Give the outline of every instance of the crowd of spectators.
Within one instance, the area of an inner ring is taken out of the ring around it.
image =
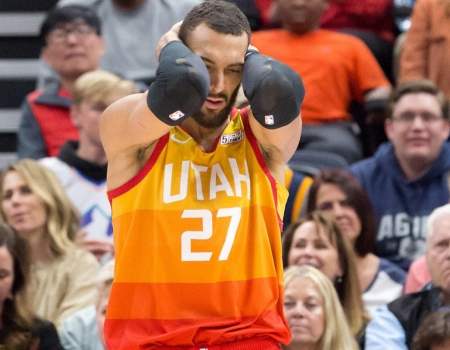
[[[394,2],[375,0],[225,0],[236,4],[247,16],[253,31],[250,43],[263,53],[289,65],[301,75],[307,92],[302,108],[303,130],[297,153],[309,148],[345,158],[347,169],[319,169],[313,174],[286,169],[285,185],[290,194],[285,210],[282,239],[285,288],[284,312],[292,333],[292,342],[286,349],[303,349],[309,346],[319,349],[440,349],[450,345],[448,329],[450,297],[450,144],[450,75],[447,69],[450,52],[450,0],[416,0],[407,32],[395,26]],[[40,31],[42,65],[36,90],[24,97],[18,137],[18,162],[3,169],[0,179],[0,268],[7,281],[0,285],[0,348],[15,349],[105,349],[102,328],[114,271],[113,227],[106,187],[107,162],[99,134],[99,118],[105,108],[124,96],[147,90],[155,78],[158,61],[154,55],[159,38],[186,15],[193,6],[206,0],[61,0],[47,14]],[[398,44],[398,58],[393,52]]]
[[[316,211],[308,214],[306,218],[300,219],[290,224],[283,233],[282,247],[283,267],[310,265],[320,270],[324,275],[328,277],[335,287],[340,302],[347,319],[350,330],[360,346],[364,347],[365,328],[369,320],[369,315],[364,306],[354,253],[349,241],[339,227],[337,223],[331,216]]]

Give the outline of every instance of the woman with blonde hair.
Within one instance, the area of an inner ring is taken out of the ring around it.
[[[332,216],[322,212],[313,212],[308,214],[306,218],[295,221],[289,225],[283,233],[282,242],[284,269],[293,266],[309,265],[318,269],[328,277],[334,285],[351,331],[360,346],[363,347],[364,341],[365,328],[370,319],[362,301],[361,290],[356,268],[354,252],[349,241],[339,228]]]
[[[72,241],[79,229],[80,220],[76,210],[68,198],[58,179],[53,172],[31,159],[23,159],[17,163],[10,165],[4,170],[0,179],[0,214],[2,219],[9,224],[27,241],[30,248],[31,268],[30,291],[34,298],[34,312],[39,316],[52,322],[58,327],[63,319],[72,313],[94,302],[95,298],[95,277],[99,269],[99,264],[92,254],[76,246]]]
[[[284,279],[284,312],[291,331],[292,337],[291,343],[283,348],[287,350],[354,350],[358,348],[355,340],[345,319],[345,315],[332,282],[319,270],[311,266],[305,265],[301,266],[292,266],[285,270]]]

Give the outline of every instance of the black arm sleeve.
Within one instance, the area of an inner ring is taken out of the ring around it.
[[[161,52],[159,65],[157,69],[155,82],[151,84],[148,92],[147,103],[150,109],[160,120],[169,125],[177,125],[187,117],[200,110],[209,93],[210,83],[209,74],[205,65],[201,58],[190,50],[181,41],[172,41],[165,46]]]
[[[300,75],[288,66],[270,57],[259,54],[257,51],[249,51],[245,61],[242,82],[244,93],[248,100],[253,114],[260,124],[269,129],[275,129],[286,125],[293,121],[299,115],[301,106],[305,93],[305,89]]]

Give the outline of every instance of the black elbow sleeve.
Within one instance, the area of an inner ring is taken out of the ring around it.
[[[167,44],[161,52],[159,65],[157,69],[155,82],[151,85],[148,92],[147,101],[148,106],[153,113],[162,121],[167,124],[173,126],[177,125],[187,117],[200,110],[209,93],[210,83],[209,74],[205,65],[201,58],[190,50],[181,41],[174,41]]]
[[[251,109],[253,114],[260,124],[269,129],[275,129],[286,125],[293,121],[299,115],[301,106],[305,93],[305,89],[301,78],[298,73],[286,65],[270,57],[262,55],[256,52],[251,52],[247,57],[244,66],[242,81],[242,85],[245,95],[249,101]]]

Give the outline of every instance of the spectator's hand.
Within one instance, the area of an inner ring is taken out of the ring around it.
[[[182,22],[183,21],[180,21],[173,25],[171,29],[162,36],[157,45],[155,56],[156,54],[156,58],[159,62],[159,58],[161,51],[169,42],[174,41],[181,41],[178,35]]]
[[[114,257],[115,251],[114,246],[111,242],[91,239],[85,239],[80,247],[89,251],[96,257],[98,261],[100,261],[104,255],[108,253],[113,257]]]
[[[76,237],[75,242],[77,246],[90,252],[96,257],[99,262],[105,254],[109,253],[113,258],[115,254],[115,251],[113,243],[106,241],[102,240],[90,239],[87,238],[87,231],[81,230]]]

